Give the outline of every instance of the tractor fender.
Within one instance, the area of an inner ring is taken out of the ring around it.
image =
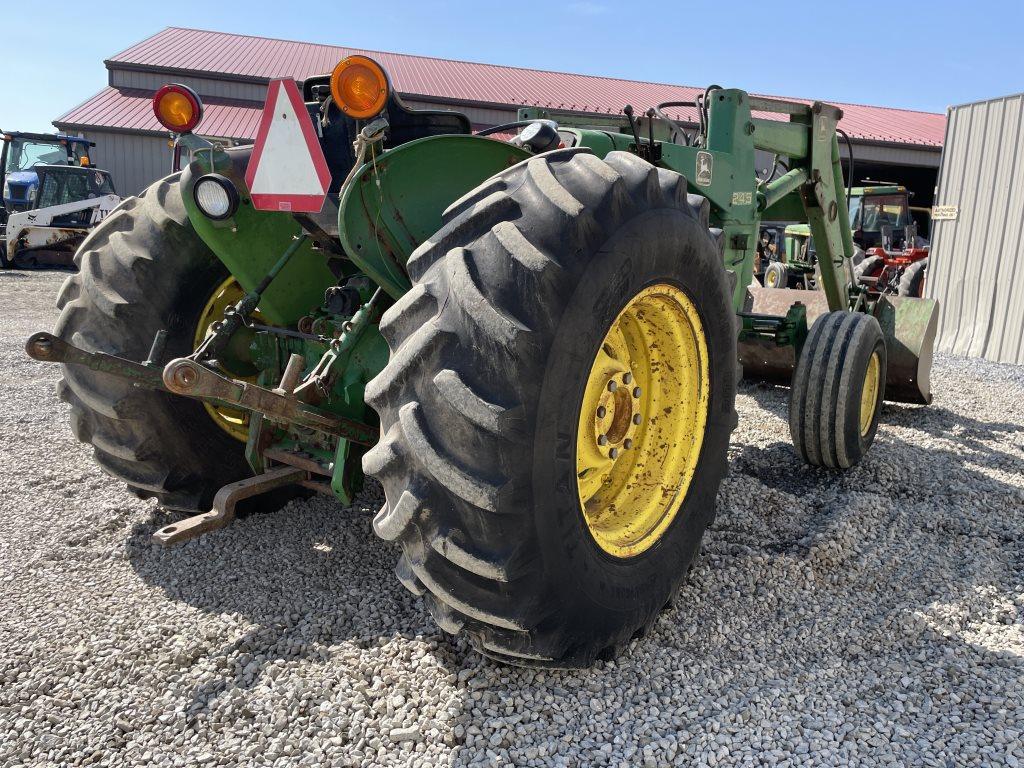
[[[359,169],[339,200],[338,225],[340,239],[348,257],[393,297],[398,298],[411,287],[404,266],[412,252],[442,229],[442,214],[455,202],[494,175],[532,157],[527,151],[506,142],[490,138],[454,134],[423,138],[403,144],[376,157]]]

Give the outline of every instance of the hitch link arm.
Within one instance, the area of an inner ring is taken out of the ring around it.
[[[371,446],[377,443],[378,430],[368,425],[309,406],[293,395],[271,390],[252,384],[227,378],[203,366],[190,358],[179,358],[169,362],[163,369],[162,384],[169,392],[195,398],[217,400],[233,406],[261,413],[271,420],[308,427],[361,444]]]
[[[47,332],[37,332],[26,341],[26,352],[37,361],[80,365],[130,381],[138,386],[205,400],[211,400],[265,414],[270,419],[315,429],[359,444],[371,446],[377,443],[379,432],[375,427],[321,410],[301,402],[293,394],[281,394],[255,385],[226,378],[188,358],[174,359],[162,369],[109,354],[83,350]]]
[[[128,379],[140,387],[164,390],[160,368],[146,366],[137,362],[100,352],[88,352],[66,342],[58,337],[46,332],[32,334],[26,343],[26,352],[32,358],[38,361],[81,365],[93,370]]]
[[[210,531],[226,527],[234,520],[237,502],[256,496],[264,494],[277,488],[301,482],[307,479],[309,473],[299,468],[285,465],[271,469],[263,474],[243,479],[222,487],[215,496],[212,510],[160,528],[152,536],[152,542],[167,547],[190,540]]]

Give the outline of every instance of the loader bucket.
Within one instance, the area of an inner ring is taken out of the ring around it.
[[[744,378],[786,384],[790,384],[796,365],[796,349],[792,346],[778,346],[770,340],[755,338],[739,342],[738,348],[739,361],[743,369]],[[805,305],[808,328],[822,314],[828,312],[827,298],[823,292],[793,289],[768,289],[753,285],[748,288],[744,312],[783,317],[794,303],[800,302]]]
[[[875,307],[875,315],[881,326],[887,349],[887,372],[885,392],[885,399],[889,401],[923,404],[931,404],[930,376],[937,325],[937,302],[932,299],[883,296]]]
[[[886,401],[926,404],[931,403],[930,378],[934,341],[937,328],[937,303],[930,299],[885,296],[880,298],[875,308],[875,316],[880,324],[887,351]],[[739,343],[738,354],[745,378],[789,384],[796,367],[796,349],[792,346],[778,346],[768,339],[753,338]],[[816,319],[830,310],[824,292],[792,289],[767,289],[753,286],[748,289],[745,311],[749,313],[783,317],[794,303],[801,302],[806,306],[807,325],[811,327]]]

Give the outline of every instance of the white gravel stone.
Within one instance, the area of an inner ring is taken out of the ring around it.
[[[648,635],[615,661],[577,672],[538,671],[494,665],[436,629],[422,605],[391,576],[397,548],[376,538],[370,528],[382,494],[372,486],[348,509],[324,497],[241,519],[231,527],[171,551],[151,546],[149,535],[171,517],[102,474],[71,432],[66,408],[53,394],[58,369],[29,361],[22,349],[29,333],[53,328],[60,273],[0,271],[0,464],[7,474],[0,491],[0,766],[33,765],[587,765],[1014,766],[1024,759],[1024,369],[940,357],[933,373],[936,403],[926,408],[886,403],[876,443],[862,465],[842,475],[802,467],[789,445],[785,389],[743,385],[739,398],[740,420],[715,520],[689,578]]]

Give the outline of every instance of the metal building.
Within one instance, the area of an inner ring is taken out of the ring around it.
[[[1024,93],[950,108],[933,215],[933,233],[926,293],[940,302],[937,347],[939,351],[1009,363],[1024,364],[1024,164]]]
[[[182,82],[196,89],[208,107],[201,131],[205,135],[240,141],[253,140],[269,79],[288,76],[298,80],[329,72],[346,54],[363,53],[377,59],[389,73],[395,87],[411,106],[458,109],[480,128],[514,120],[518,106],[540,106],[599,114],[617,114],[627,102],[641,111],[661,101],[692,101],[702,88],[651,83],[432,58],[181,28],[167,28],[105,61],[109,86],[53,122],[62,131],[84,134],[97,143],[95,158],[100,165],[111,170],[122,194],[136,193],[166,172],[172,162],[167,137],[151,113],[150,99],[155,90],[168,81]],[[916,193],[915,205],[930,206],[939,161],[945,115],[839,103],[845,114],[840,125],[853,139],[856,181],[866,178],[903,183]],[[682,119],[694,120],[696,116],[680,109]]]

